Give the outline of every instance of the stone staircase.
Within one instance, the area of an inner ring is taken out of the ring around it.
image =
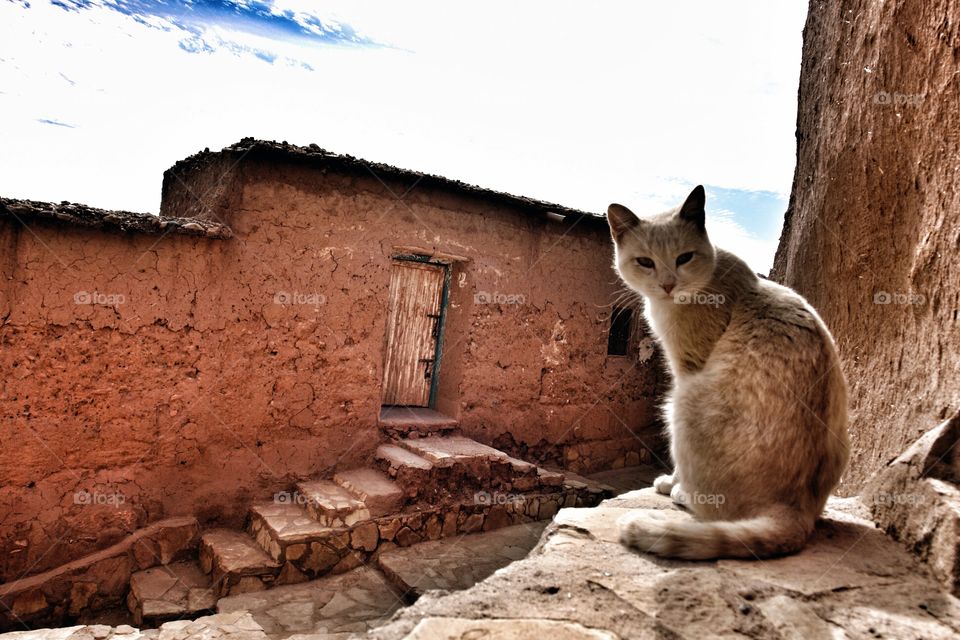
[[[252,505],[245,531],[214,529],[203,532],[199,547],[199,567],[181,564],[157,567],[134,575],[127,602],[137,624],[202,614],[213,609],[220,598],[312,580],[327,574],[340,574],[375,561],[383,550],[551,518],[563,506],[592,506],[613,494],[612,488],[572,474],[548,470],[462,436],[443,424],[431,433],[397,426],[386,431],[394,437],[376,449],[373,466],[340,471],[331,478],[300,482],[290,490],[275,494],[273,500]]]

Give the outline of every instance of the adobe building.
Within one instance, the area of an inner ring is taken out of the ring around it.
[[[124,597],[127,577],[136,571],[198,549],[216,575],[216,543],[197,542],[202,532],[218,527],[259,534],[257,502],[305,490],[303,482],[336,482],[357,494],[344,472],[376,468],[399,484],[404,497],[387,508],[369,504],[371,517],[427,509],[412,535],[430,537],[523,517],[544,518],[559,506],[592,502],[577,475],[664,459],[656,414],[661,369],[636,312],[613,313],[619,290],[606,221],[589,213],[307,147],[245,139],[219,152],[203,152],[177,163],[164,174],[160,216],[15,200],[0,201],[0,524],[0,600],[28,615],[62,617]],[[459,522],[432,521],[429,508],[454,505],[454,486],[546,495],[553,503],[508,517],[485,510],[477,521],[465,506]],[[296,570],[310,577],[332,567],[291,565],[280,540],[260,539],[274,563],[265,583]],[[63,576],[63,565],[99,551],[107,567],[70,569],[71,579],[50,588],[49,576]],[[315,504],[302,507],[331,528],[356,526],[357,519],[338,520]],[[134,551],[147,539],[158,557],[144,559]],[[457,447],[423,445],[443,438],[459,438]],[[105,587],[97,572],[120,577]],[[424,459],[447,474],[431,476]]]

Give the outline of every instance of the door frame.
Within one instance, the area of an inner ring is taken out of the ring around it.
[[[429,255],[414,253],[399,253],[391,256],[391,263],[397,261],[415,262],[443,267],[443,281],[439,315],[437,322],[437,333],[428,402],[428,408],[435,409],[439,385],[446,316],[451,279],[452,266],[450,262]],[[388,333],[391,327],[386,327]],[[383,392],[381,386],[381,398]],[[382,400],[380,406],[384,406]]]

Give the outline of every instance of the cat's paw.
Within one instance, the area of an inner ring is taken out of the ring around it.
[[[670,496],[673,502],[685,508],[689,508],[690,497],[688,493],[684,491],[682,485],[676,482],[673,486],[670,492]]]
[[[673,473],[668,475],[662,475],[656,478],[653,483],[653,486],[658,493],[665,495],[670,495],[675,483],[674,477]]]

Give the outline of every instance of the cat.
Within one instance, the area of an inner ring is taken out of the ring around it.
[[[656,478],[654,488],[688,509],[696,519],[677,520],[650,509],[629,513],[619,521],[621,542],[639,551],[692,560],[723,558],[764,558],[797,552],[804,546],[848,462],[847,389],[832,336],[814,309],[795,291],[759,277],[740,258],[712,245],[706,230],[705,191],[697,185],[680,207],[642,220],[621,204],[610,204],[607,217],[615,248],[615,268],[626,285],[645,297],[644,314],[667,359],[673,382],[664,406],[674,473]]]

